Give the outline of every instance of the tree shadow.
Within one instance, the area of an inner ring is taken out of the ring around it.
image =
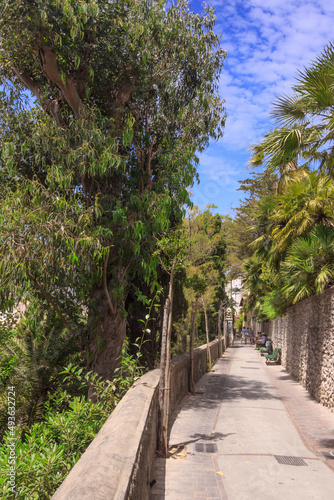
[[[218,409],[221,404],[225,401],[229,402],[240,399],[245,399],[252,403],[263,400],[281,400],[272,385],[263,381],[253,380],[241,375],[232,375],[229,373],[221,373],[230,362],[229,358],[219,358],[219,365],[210,372],[204,375],[196,385],[197,394],[189,394],[181,401],[172,414],[169,421],[168,438],[169,443],[172,429],[180,414],[193,411],[194,418],[199,419],[207,412],[211,412]],[[186,447],[194,443],[204,443],[203,449],[207,450],[211,443],[222,441],[228,436],[235,433],[224,434],[219,432],[212,433],[194,433],[187,436],[183,439],[173,443],[170,453],[170,458],[182,460],[187,458],[181,456],[185,451]],[[150,500],[156,500],[164,498],[166,469],[167,465],[167,459],[161,457],[156,460],[157,482],[152,486]],[[244,348],[244,346],[236,346],[229,347],[233,349]],[[194,454],[195,452],[187,450],[188,455]]]
[[[216,433],[208,434],[204,434],[196,433],[191,436],[190,435],[190,439],[183,441],[179,443],[173,444],[173,446],[186,446],[190,444],[195,443],[199,441],[210,441],[210,442],[214,441],[214,442],[223,440],[226,437],[236,433],[229,433],[225,434],[218,432],[214,432]]]
[[[334,453],[334,439],[332,438],[327,438],[323,439],[319,439],[318,441],[318,445],[325,448],[332,449],[330,450]],[[334,454],[333,456],[334,459]]]

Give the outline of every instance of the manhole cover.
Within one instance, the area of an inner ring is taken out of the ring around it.
[[[209,453],[215,453],[217,452],[217,448],[216,444],[206,444],[206,452]]]
[[[213,453],[217,452],[217,448],[216,444],[210,443],[196,443],[195,446],[195,451],[200,452]]]
[[[307,466],[306,462],[303,459],[299,457],[287,456],[275,456],[275,457],[278,462],[278,463],[283,464],[297,466]]]

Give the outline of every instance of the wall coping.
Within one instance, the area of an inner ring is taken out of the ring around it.
[[[146,419],[154,393],[159,384],[160,370],[156,369],[145,374],[130,388],[108,418],[98,433],[64,481],[52,497],[53,500],[91,500],[96,498],[117,500],[124,498],[124,493],[128,488],[128,478],[131,477],[137,452],[138,445],[140,441]]]
[[[147,498],[148,492],[149,473],[153,465],[157,439],[157,430],[158,424],[157,411],[159,389],[160,369],[155,369],[145,374],[130,388],[109,417],[81,457],[71,470],[63,482],[54,494],[51,500],[71,500],[76,499],[85,500],[100,499],[127,500],[131,498],[137,500]],[[186,369],[189,362],[190,354],[186,353],[172,360],[172,369],[184,364]],[[207,349],[206,344],[194,350],[194,359],[199,361],[203,351]],[[150,443],[153,453],[149,453],[142,449],[145,438]],[[135,484],[141,484],[142,491],[129,493]],[[210,350],[214,349],[219,339],[210,342]],[[189,393],[186,387],[182,397]],[[137,481],[138,474],[142,476],[141,481]]]

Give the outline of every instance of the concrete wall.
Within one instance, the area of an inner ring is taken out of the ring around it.
[[[158,399],[160,370],[153,370],[139,379],[122,399],[87,449],[53,496],[51,500],[72,500],[76,499],[85,500],[99,499],[118,500],[144,500],[148,499],[157,442],[158,414]],[[189,353],[174,359],[171,364],[171,413],[188,391]],[[194,350],[194,377],[195,383],[203,376],[206,370],[206,345]],[[210,343],[212,361],[217,359],[219,351],[219,343],[218,339]]]
[[[318,402],[330,408],[334,408],[334,287],[321,294],[310,297],[288,308],[286,316],[278,318],[268,323],[257,324],[256,330],[261,331],[272,337],[274,347],[282,347],[282,364],[309,392]]]

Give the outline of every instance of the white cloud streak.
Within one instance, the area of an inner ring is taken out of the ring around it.
[[[323,48],[332,35],[332,26],[334,18],[334,7],[323,0],[308,2],[297,0],[286,2],[279,0],[246,0],[239,2],[228,0],[211,2],[217,8],[218,26],[224,37],[223,47],[229,52],[221,79],[221,94],[226,100],[228,117],[225,136],[223,140],[226,147],[233,150],[240,146],[240,140],[233,134],[242,132],[242,147],[248,147],[270,127],[269,113],[273,101],[277,96],[289,92],[299,69],[309,64]]]
[[[224,36],[222,46],[228,53],[220,80],[220,94],[226,101],[227,119],[224,137],[213,149],[208,149],[206,155],[201,155],[201,165],[199,172],[201,180],[200,189],[200,199],[205,199],[206,191],[209,193],[207,201],[219,205],[221,199],[232,199],[232,191],[237,189],[237,179],[245,178],[245,168],[250,147],[259,142],[264,134],[275,125],[269,120],[273,102],[278,96],[290,93],[298,72],[311,63],[333,37],[334,3],[324,0],[290,0],[289,2],[280,0],[209,0],[210,5],[215,6],[217,13],[216,29]],[[235,200],[240,199],[240,193],[235,191]]]

